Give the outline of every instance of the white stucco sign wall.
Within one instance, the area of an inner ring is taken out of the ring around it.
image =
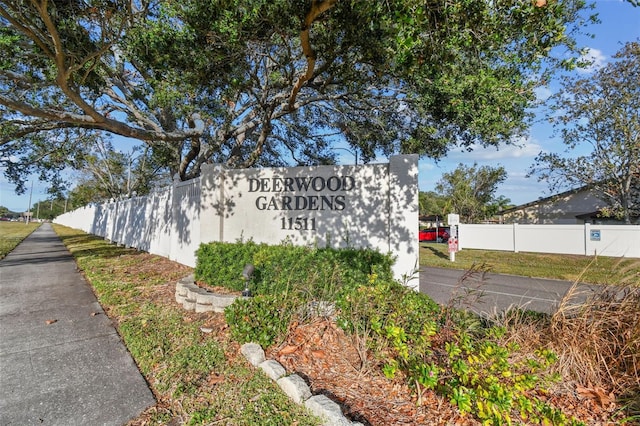
[[[387,164],[352,166],[331,166],[228,170],[213,165],[204,169],[202,175],[202,198],[200,208],[200,233],[202,242],[219,241],[232,242],[251,239],[260,243],[277,244],[287,240],[293,244],[338,247],[374,248],[384,253],[390,252],[397,257],[393,272],[397,278],[414,275],[418,262],[417,218],[418,214],[418,157],[414,155],[392,157]],[[417,279],[407,283],[413,287],[419,285]]]
[[[84,208],[58,216],[56,222],[102,236],[112,241],[168,257],[189,266],[196,265],[195,252],[201,243],[216,241],[233,242],[250,239],[259,243],[277,244],[287,241],[294,244],[327,247],[371,248],[395,256],[394,276],[412,287],[417,287],[418,243],[418,155],[393,156],[388,163],[371,165],[306,167],[230,170],[213,164],[203,168],[201,177],[187,182],[178,182],[165,190],[144,197],[116,200],[89,208]]]

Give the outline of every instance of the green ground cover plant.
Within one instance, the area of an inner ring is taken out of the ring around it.
[[[369,273],[365,276],[342,271],[350,268],[350,262],[341,263],[340,249],[327,256],[328,250],[306,249],[290,246],[264,246],[259,250],[250,242],[251,256],[241,257],[252,260],[267,258],[268,262],[256,261],[257,265],[281,265],[265,274],[275,283],[288,283],[283,285],[262,286],[259,296],[238,301],[225,310],[225,317],[231,329],[232,336],[242,342],[255,341],[267,347],[283,339],[292,321],[302,321],[301,309],[310,302],[336,302],[338,325],[355,337],[354,341],[361,342],[362,364],[367,363],[366,354],[373,353],[386,376],[391,380],[401,377],[414,387],[420,405],[420,397],[425,390],[434,390],[455,405],[462,414],[472,415],[485,424],[510,424],[517,420],[533,424],[578,425],[583,424],[536,396],[544,393],[559,377],[550,369],[556,360],[555,354],[542,346],[523,352],[517,343],[506,344],[501,340],[507,331],[500,327],[488,325],[479,318],[451,307],[441,307],[426,295],[414,291],[391,279],[390,264],[384,262],[363,267]],[[284,259],[304,265],[310,278],[317,270],[326,271],[325,282],[336,276],[354,278],[340,280],[339,285],[314,282],[325,290],[319,293],[305,291],[306,284],[293,278],[301,272],[284,266]],[[216,261],[224,265],[237,258],[238,245],[230,245],[229,257],[225,257],[224,244],[216,243]],[[310,262],[308,258],[323,260]],[[328,257],[334,261],[325,263]]]
[[[636,259],[622,259],[610,257],[548,254],[466,249],[457,252],[455,256],[455,263],[450,261],[447,244],[429,243],[420,243],[420,266],[428,266],[468,270],[477,265],[485,264],[491,272],[532,277],[556,279],[574,281],[579,278],[582,282],[607,285],[640,285],[640,261]]]
[[[36,229],[40,226],[40,223],[34,222],[27,223],[21,222],[10,222],[0,221],[0,259],[4,258],[7,254],[13,250],[16,246]]]

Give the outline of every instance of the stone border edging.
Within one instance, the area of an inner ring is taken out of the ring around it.
[[[250,364],[262,370],[269,378],[273,380],[288,397],[297,404],[304,405],[310,412],[323,420],[323,426],[364,426],[359,422],[352,422],[344,416],[339,405],[325,395],[312,395],[310,388],[301,376],[295,373],[288,375],[286,369],[278,362],[274,360],[266,360],[264,351],[258,343],[247,343],[241,346],[241,352]],[[211,292],[197,286],[192,274],[176,282],[175,300],[181,304],[185,310],[199,312],[215,312],[222,313],[226,307],[232,304],[238,296],[217,294]]]
[[[176,285],[175,298],[178,303],[182,304],[185,310],[199,312],[213,312],[222,313],[226,307],[232,304],[238,296],[232,295],[218,294],[211,292],[196,285],[194,275],[190,275],[178,281]]]
[[[241,352],[249,362],[253,366],[261,369],[266,375],[272,379],[291,400],[298,404],[302,404],[313,414],[321,418],[324,422],[324,426],[364,426],[359,422],[352,422],[344,416],[339,405],[325,395],[312,395],[310,388],[301,376],[295,373],[287,375],[285,368],[278,362],[274,360],[266,360],[264,351],[260,345],[255,343],[245,343],[241,348]]]

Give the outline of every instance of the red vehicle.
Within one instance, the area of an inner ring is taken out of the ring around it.
[[[448,229],[443,227],[437,228],[428,228],[419,230],[419,242],[427,242],[431,241],[436,242],[447,242],[450,236]]]

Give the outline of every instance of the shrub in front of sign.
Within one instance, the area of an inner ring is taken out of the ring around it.
[[[225,319],[229,326],[232,338],[241,344],[251,342],[260,344],[264,348],[271,346],[280,338],[285,336],[299,300],[295,298],[278,296],[274,294],[266,295],[262,294],[247,299],[239,298],[230,306],[225,309]]]
[[[214,242],[205,244],[201,244],[196,253],[197,260],[194,273],[197,281],[213,286],[218,286],[227,288],[231,290],[240,291],[244,288],[244,281],[242,272],[246,264],[252,263],[254,254],[259,248],[257,244],[251,241],[246,242],[226,243]]]
[[[215,242],[201,245],[197,252],[197,262],[195,270],[196,281],[212,286],[219,286],[238,291],[244,289],[245,281],[241,273],[247,264],[254,264],[254,274],[249,284],[253,294],[281,294],[291,292],[304,292],[311,298],[330,301],[334,292],[342,287],[360,285],[367,282],[369,276],[375,268],[377,275],[391,278],[392,257],[370,249],[332,248],[315,248],[282,244],[278,245],[258,244],[250,242],[225,243]]]

